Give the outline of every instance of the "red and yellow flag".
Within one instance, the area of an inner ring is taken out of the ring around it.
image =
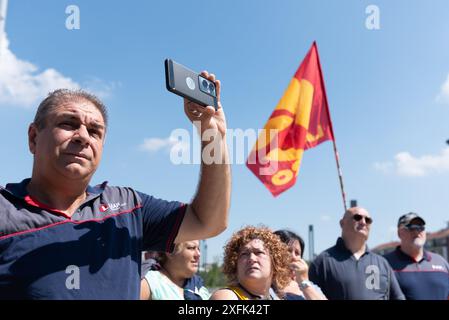
[[[247,160],[247,166],[264,184],[275,197],[294,185],[298,174],[303,152],[327,140],[334,140],[332,127],[316,43],[314,43],[296,72],[288,87],[265,126]]]

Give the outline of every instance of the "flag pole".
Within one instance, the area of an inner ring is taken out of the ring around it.
[[[341,192],[342,194],[343,203],[345,212],[346,212],[347,208],[346,199],[346,195],[344,189],[343,179],[341,167],[339,161],[339,155],[337,149],[335,140],[335,136],[334,135],[333,146],[334,152],[336,161],[339,178]]]
[[[312,45],[315,46],[317,57],[318,64],[320,71],[320,78],[324,93],[324,97],[326,101],[326,105],[328,118],[333,138],[332,140],[333,142],[333,146],[334,152],[337,168],[339,178],[340,186],[343,202],[345,213],[347,209],[346,194],[344,188],[343,177],[339,159],[339,155],[336,144],[336,139],[334,133],[332,121],[330,115],[330,111],[328,107],[328,103],[327,96],[322,70],[316,42],[315,40]]]

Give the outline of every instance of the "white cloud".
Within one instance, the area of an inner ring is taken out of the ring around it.
[[[160,150],[170,152],[174,148],[179,151],[184,151],[188,150],[189,146],[187,143],[180,141],[171,135],[170,137],[164,139],[158,138],[148,138],[144,139],[144,141],[140,146],[140,150],[145,151],[152,153],[156,153]]]
[[[444,148],[439,155],[424,155],[419,157],[415,157],[408,152],[399,152],[394,158],[395,162],[388,162],[374,163],[374,168],[385,173],[393,173],[401,176],[418,177],[426,176],[435,173],[440,173],[449,172],[449,148]]]
[[[85,84],[81,85],[53,68],[49,68],[42,71],[33,63],[17,58],[13,52],[9,49],[9,44],[6,33],[0,34],[0,105],[8,105],[28,108],[35,107],[51,91],[61,88],[78,89],[82,87],[88,91],[92,92],[102,98],[109,96],[110,92],[118,85],[114,83],[105,84],[102,80],[93,77],[87,80]]]
[[[449,73],[446,80],[444,83],[443,83],[440,89],[440,91],[436,98],[437,102],[448,104],[449,104]]]
[[[38,73],[38,68],[30,62],[18,59],[8,48],[8,40],[5,34],[0,34],[1,39],[0,58],[0,105],[5,104],[24,107],[30,107],[35,106],[37,102],[47,95],[49,92],[58,88],[79,88],[80,86],[70,78],[64,76],[56,70],[52,68],[47,69]]]
[[[332,220],[331,217],[332,216],[326,215],[322,215],[321,217],[320,215],[320,220],[323,222],[330,222]]]
[[[115,89],[121,86],[121,82],[109,82],[107,83],[101,79],[97,78],[98,77],[90,76],[87,81],[83,82],[83,87],[86,91],[95,93],[95,95],[102,99],[108,98]]]

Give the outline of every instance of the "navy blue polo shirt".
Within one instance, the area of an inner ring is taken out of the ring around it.
[[[50,208],[31,199],[27,194],[26,187],[31,179],[27,179],[17,184],[9,184],[4,188],[0,188],[0,299],[139,299],[140,293],[141,250],[172,251],[177,234],[185,213],[186,204],[164,201],[128,188],[107,186],[106,183],[96,187],[88,187],[87,198],[70,218],[62,212]]]
[[[336,245],[324,251],[314,260],[309,269],[309,277],[311,281],[318,285],[329,300],[391,300],[403,300],[404,296],[390,266],[386,260],[381,256],[368,250],[357,260],[354,256],[351,251],[347,249],[342,238],[338,238]]]
[[[416,261],[411,257],[404,253],[399,246],[394,250],[384,256],[390,264],[393,269],[400,286],[407,299],[414,300],[445,300],[449,299],[449,264],[442,256],[425,250],[423,257],[420,261]]]

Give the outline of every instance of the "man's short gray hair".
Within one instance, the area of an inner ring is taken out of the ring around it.
[[[39,130],[40,129],[44,128],[46,124],[46,119],[50,111],[54,108],[64,103],[71,102],[87,101],[92,103],[100,112],[102,114],[105,125],[107,128],[108,121],[108,117],[106,107],[99,98],[92,94],[82,90],[59,89],[49,93],[47,97],[41,102],[37,109],[35,117],[33,122]]]

